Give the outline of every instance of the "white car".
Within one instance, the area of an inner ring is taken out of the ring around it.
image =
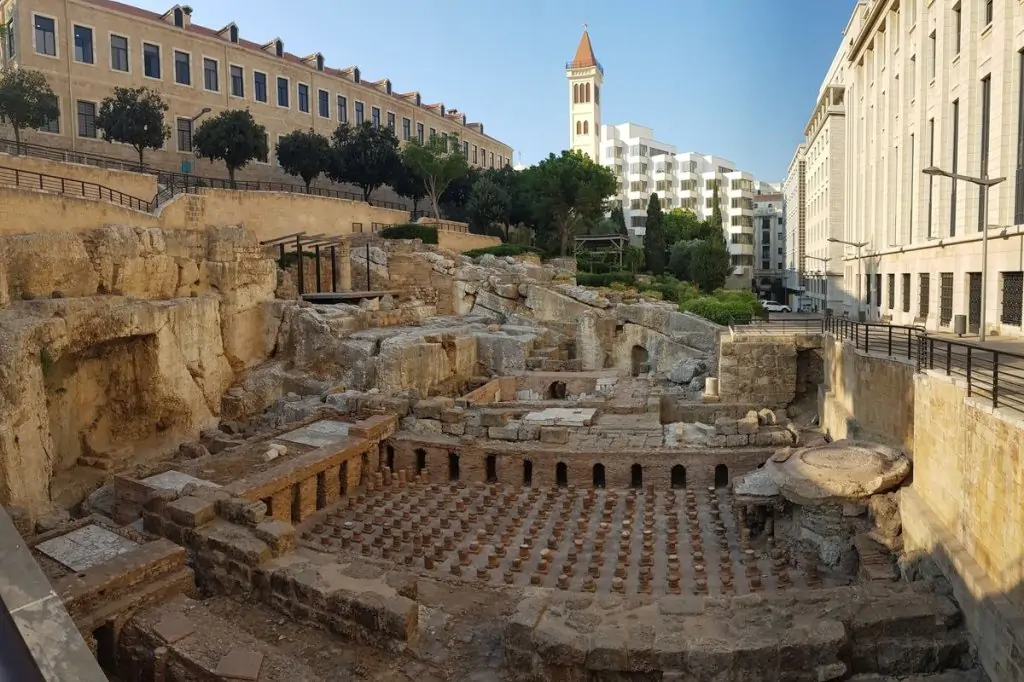
[[[770,313],[788,313],[792,312],[789,306],[773,301],[764,300],[762,303],[763,309]]]

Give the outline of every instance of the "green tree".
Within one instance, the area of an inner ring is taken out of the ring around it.
[[[699,243],[696,239],[695,240],[679,241],[672,245],[668,265],[668,270],[678,279],[682,281],[691,281],[690,266],[694,246]]]
[[[418,212],[418,205],[420,201],[424,199],[426,195],[426,191],[420,178],[409,168],[404,163],[400,163],[395,177],[391,186],[399,196],[406,197],[412,201],[412,208],[411,213],[415,216]]]
[[[127,144],[134,148],[138,155],[140,169],[144,168],[144,154],[146,149],[161,149],[171,133],[169,127],[165,123],[165,114],[168,110],[168,106],[157,92],[145,87],[133,88],[116,87],[112,96],[102,100],[96,119],[96,125],[101,131],[102,139],[109,142],[117,142]]]
[[[511,199],[507,191],[491,178],[484,176],[473,185],[467,204],[467,210],[471,231],[480,234],[488,234],[494,225],[503,225],[505,238],[507,242],[509,237],[509,215],[511,208]]]
[[[9,69],[0,73],[0,122],[5,122],[11,126],[14,132],[16,153],[20,153],[21,131],[27,128],[39,128],[59,117],[59,108],[57,100],[44,75],[40,72],[27,69]]]
[[[450,144],[448,139],[433,135],[424,144],[415,139],[407,142],[402,154],[403,161],[422,181],[435,218],[441,220],[440,206],[441,197],[453,182],[467,176],[469,169],[457,137],[454,144]]]
[[[709,293],[723,287],[732,271],[731,258],[723,235],[720,231],[717,236],[713,236],[706,240],[695,240],[692,244],[688,265],[689,275],[688,279],[698,286],[702,292]]]
[[[707,223],[699,219],[695,213],[685,209],[675,209],[664,215],[664,230],[666,245],[670,249],[679,242],[685,242],[695,239],[705,239],[710,233]]]
[[[452,181],[440,196],[438,202],[441,215],[449,220],[469,223],[469,217],[467,209],[470,196],[473,187],[478,180],[483,177],[484,171],[470,167],[466,174]]]
[[[723,218],[719,193],[718,181],[716,181],[713,187],[713,196],[712,200],[713,204],[712,213],[711,217],[708,222],[708,227],[713,230],[717,230],[718,234],[723,232]]]
[[[628,236],[628,231],[625,220],[624,212],[621,205],[616,205],[611,212],[610,219],[615,223],[616,227],[615,232],[624,236]]]
[[[606,199],[616,191],[617,182],[610,169],[597,164],[587,156],[577,151],[564,151],[558,156],[552,154],[539,163],[523,171],[524,189],[530,197],[532,208],[531,222],[538,232],[552,236],[557,241],[560,254],[564,257],[568,252],[570,238],[579,223],[599,220],[604,213]]]
[[[647,210],[646,229],[643,243],[647,270],[658,276],[664,272],[666,264],[666,243],[664,231],[663,216],[658,195],[654,193],[650,196]]]
[[[276,145],[276,154],[280,165],[285,172],[291,175],[300,177],[304,181],[307,193],[309,192],[312,181],[326,170],[330,154],[330,143],[327,138],[311,130],[307,131],[296,130],[281,138]]]
[[[398,139],[388,126],[374,126],[368,121],[355,127],[345,123],[338,127],[333,134],[332,151],[327,170],[328,177],[337,182],[350,183],[360,188],[365,202],[372,204],[371,196],[374,191],[385,184],[398,183],[402,173]]]
[[[232,188],[235,187],[235,171],[244,168],[251,160],[266,161],[269,154],[268,136],[264,126],[256,122],[249,110],[227,110],[203,122],[193,136],[193,145],[197,156],[212,161],[219,160],[225,163]]]

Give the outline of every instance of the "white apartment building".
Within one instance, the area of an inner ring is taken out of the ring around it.
[[[869,319],[889,319],[898,324],[920,323],[933,330],[950,330],[957,315],[965,315],[969,332],[979,329],[982,306],[982,230],[988,229],[986,326],[988,333],[1021,334],[1024,267],[1022,256],[1024,226],[1024,69],[1024,6],[1018,1],[875,0],[857,4],[848,34],[846,82],[847,138],[845,240],[864,244],[858,259],[855,247],[848,247],[844,281],[858,283],[847,287]],[[973,177],[1007,178],[990,190],[986,206],[976,184],[921,174],[929,166]]]
[[[809,273],[804,269],[806,241],[806,144],[799,143],[788,167],[782,190],[785,208],[786,236],[785,240],[786,256],[786,272],[785,283],[789,297],[789,303],[794,310],[801,308],[806,291],[805,280]]]
[[[753,204],[759,185],[752,174],[736,169],[735,163],[719,157],[691,152],[678,153],[675,146],[657,141],[651,128],[635,124],[601,125],[600,100],[604,71],[594,54],[589,35],[585,29],[572,62],[565,64],[568,83],[570,149],[579,150],[613,170],[620,184],[619,196],[612,201],[622,207],[627,226],[635,237],[642,238],[646,231],[646,213],[651,193],[657,193],[664,210],[688,209],[703,219],[712,215],[714,190],[718,188],[724,228],[735,271],[727,284],[733,288],[750,288],[754,279],[755,251]]]
[[[786,223],[784,196],[779,192],[762,192],[754,197],[753,208],[755,243],[755,261],[754,272],[755,288],[760,297],[785,302],[785,262],[786,256],[785,235]]]

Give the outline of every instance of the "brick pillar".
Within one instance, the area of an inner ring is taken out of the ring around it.
[[[321,479],[323,486],[323,493],[325,506],[331,506],[337,503],[342,493],[340,489],[340,466],[337,465],[330,468],[321,474],[318,483],[319,487]]]
[[[347,238],[339,244],[337,251],[338,263],[338,279],[337,277],[339,291],[352,291],[352,281],[351,258],[350,254],[351,248]]]
[[[292,501],[292,490],[290,486],[272,495],[271,500],[272,519],[278,520],[291,523]]]
[[[297,501],[293,501],[294,508],[298,513],[298,519],[293,517],[292,522],[297,523],[303,521],[313,515],[317,510],[317,479],[315,475],[296,484]]]

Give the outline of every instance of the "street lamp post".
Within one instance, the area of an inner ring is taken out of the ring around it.
[[[823,311],[827,316],[828,304],[828,264],[831,259],[830,257],[820,257],[808,255],[805,255],[805,257],[813,260],[822,262],[824,270],[823,274],[824,276],[824,290],[823,294],[824,296]]]
[[[826,242],[842,244],[847,246],[851,246],[857,249],[858,271],[858,319],[863,309],[863,298],[860,294],[860,287],[863,280],[863,271],[861,251],[863,247],[868,245],[870,242],[854,242],[838,239],[833,237],[829,237]]]
[[[946,177],[954,180],[959,180],[979,186],[979,200],[982,219],[982,247],[981,302],[979,320],[979,342],[984,342],[986,338],[986,318],[988,275],[987,253],[988,249],[988,227],[987,218],[988,192],[990,188],[1005,181],[1006,177],[988,178],[985,172],[980,178],[946,171],[934,166],[923,169],[923,173],[930,176]]]

